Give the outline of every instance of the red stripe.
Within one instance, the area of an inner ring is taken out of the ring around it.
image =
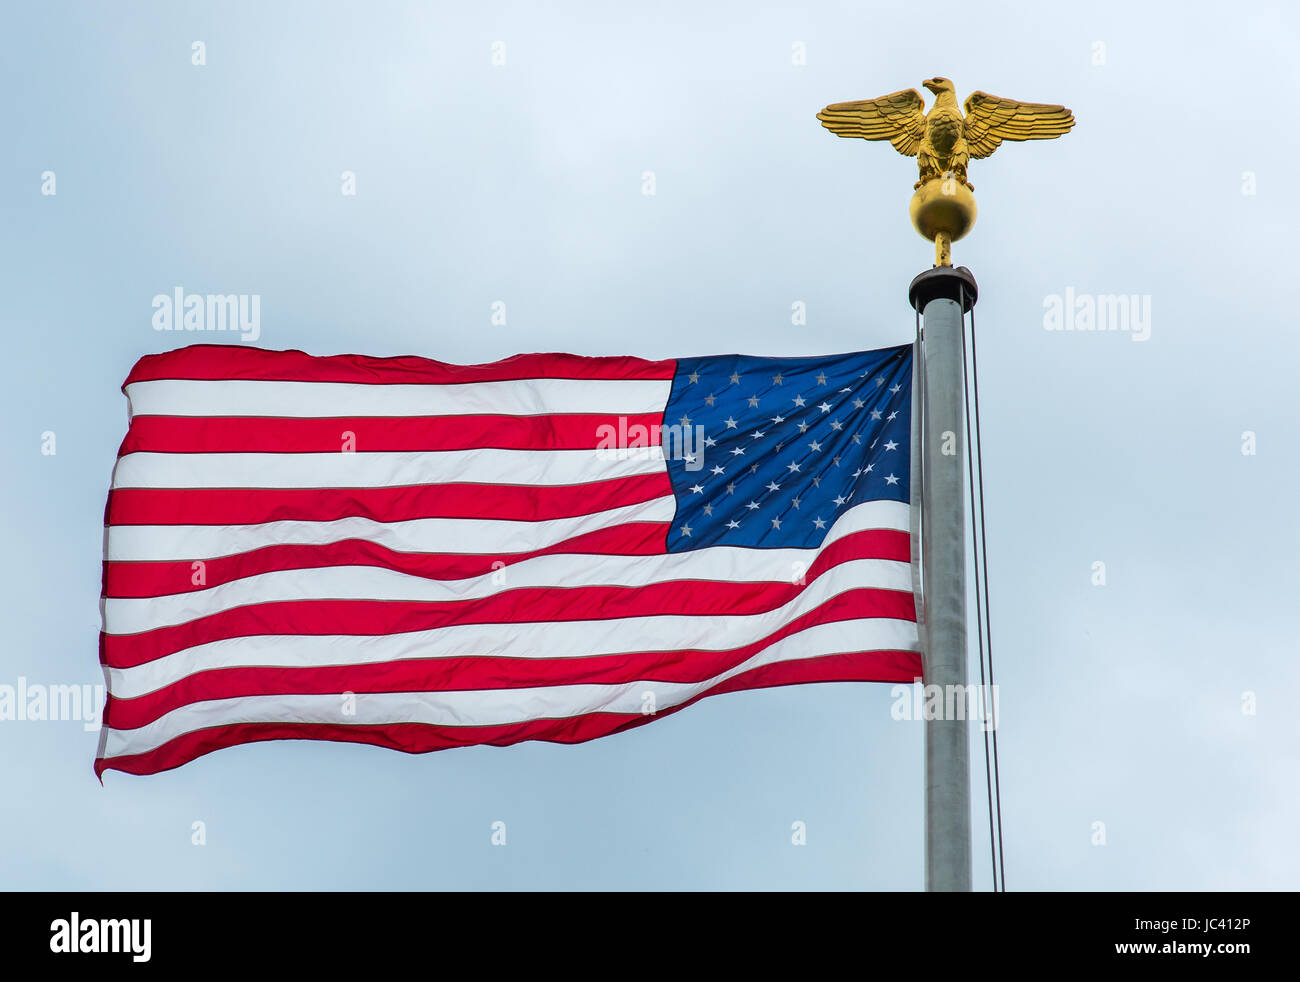
[[[313,356],[299,350],[273,351],[233,344],[199,344],[142,357],[131,371],[123,387],[136,382],[160,379],[301,381],[370,384],[453,384],[538,378],[617,380],[672,379],[676,369],[676,360],[651,361],[627,356],[589,357],[555,353],[521,354],[489,364],[461,366],[415,356],[380,358],[358,355]]]
[[[131,635],[101,635],[103,662],[113,667],[128,668],[193,646],[227,638],[269,634],[324,635],[332,634],[375,635],[430,630],[455,624],[505,624],[609,619],[663,615],[708,616],[757,614],[773,609],[796,598],[806,585],[783,582],[733,582],[678,580],[641,586],[530,587],[507,590],[487,597],[453,601],[300,600],[253,604],[211,614],[188,622]],[[916,620],[911,592],[873,588],[879,608],[870,615]],[[806,575],[806,584],[832,566],[857,557],[851,552],[833,553],[833,547],[824,552]]]
[[[574,744],[602,737],[668,716],[706,697],[728,692],[806,683],[850,681],[910,682],[921,675],[921,656],[911,651],[845,653],[763,666],[731,678],[680,705],[661,710],[656,715],[599,713],[564,719],[544,719],[515,724],[475,727],[460,727],[410,723],[372,726],[364,725],[251,723],[209,728],[184,734],[147,753],[95,760],[96,775],[110,769],[137,774],[151,774],[171,769],[218,749],[244,743],[300,739],[362,743],[415,753],[484,744],[504,746],[529,740]]]
[[[664,615],[713,616],[760,614],[795,599],[801,588],[785,583],[736,583],[677,581],[640,587],[524,588],[469,601],[406,602],[318,600],[258,604],[226,611],[183,624],[132,635],[101,635],[104,663],[119,668],[132,667],[187,648],[227,638],[269,634],[322,635],[334,634],[375,635],[430,630],[456,624],[503,624],[595,620]],[[912,593],[879,589],[871,616],[915,620]]]
[[[585,515],[648,501],[673,493],[666,471],[566,486],[543,486],[492,484],[448,484],[369,488],[168,489],[122,488],[110,491],[107,508],[107,525],[253,525],[279,521],[332,521],[355,516],[385,523],[430,518],[502,519],[516,521],[544,521]]]
[[[232,556],[204,560],[204,583],[193,584],[195,573],[192,562],[104,562],[104,597],[153,597],[213,587],[233,580],[273,571],[352,565],[377,566],[431,579],[461,579],[482,575],[523,560],[537,556],[563,554],[594,555],[663,555],[669,523],[637,522],[603,528],[539,549],[521,553],[469,554],[402,553],[366,540],[352,539],[324,545],[275,545]]]
[[[610,432],[629,434],[633,426],[661,426],[663,413],[624,415],[597,414],[522,416],[490,415],[414,417],[330,417],[326,418],[134,416],[118,456],[134,452],[202,453],[245,452],[298,453],[440,451],[486,448],[540,450],[588,449],[598,447]]]
[[[754,642],[727,650],[683,649],[558,658],[512,658],[475,656],[408,659],[372,664],[309,667],[241,666],[204,670],[147,694],[129,699],[115,698],[105,710],[104,724],[118,730],[144,726],[179,706],[200,701],[260,695],[448,691],[578,684],[622,684],[632,680],[690,683],[714,678],[786,638],[812,626],[862,618],[873,600],[872,591],[864,588],[843,593]]]

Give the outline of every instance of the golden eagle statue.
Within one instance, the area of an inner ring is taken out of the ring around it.
[[[1071,111],[1060,105],[1031,103],[1001,98],[977,90],[967,98],[962,112],[951,80],[938,76],[921,83],[936,96],[927,114],[921,96],[914,88],[873,99],[830,104],[816,115],[824,127],[841,137],[889,141],[900,154],[917,157],[919,176],[912,204],[913,221],[923,236],[936,241],[938,265],[948,265],[948,243],[964,236],[975,220],[974,187],[967,181],[967,166],[970,158],[985,158],[994,153],[1004,140],[1018,141],[1056,138],[1070,131],[1075,121]]]

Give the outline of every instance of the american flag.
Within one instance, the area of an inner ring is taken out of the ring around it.
[[[572,744],[637,726],[714,694],[786,684],[837,681],[910,681],[920,674],[910,541],[912,347],[807,358],[724,356],[671,360],[532,354],[472,367],[413,357],[318,356],[227,345],[198,345],[141,358],[124,384],[131,420],[116,463],[107,505],[100,649],[109,691],[95,768],[142,774],[170,769],[219,748],[266,739],[357,741],[412,752],[537,739]]]

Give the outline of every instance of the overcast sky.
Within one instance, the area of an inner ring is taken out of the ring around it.
[[[804,355],[905,344],[914,332],[905,287],[933,258],[906,218],[916,164],[883,145],[833,138],[813,118],[823,104],[910,89],[935,73],[1000,96],[1071,106],[1079,125],[1061,141],[1008,145],[970,168],[981,217],[953,255],[979,278],[978,327],[1008,888],[1295,888],[1300,881],[1300,712],[1296,632],[1297,470],[1294,129],[1300,16],[1286,5],[987,4],[358,4],[100,4],[7,4],[0,16],[0,316],[5,346],[1,685],[97,683],[103,505],[127,407],[118,387],[138,357],[202,338],[153,331],[151,298],[175,290],[261,296],[261,346],[481,363],[528,350],[669,357],[721,353]],[[363,746],[293,741],[228,748],[156,777],[91,773],[97,735],[77,722],[0,720],[0,884],[12,888],[919,889],[922,885],[922,724],[891,720],[889,685],[811,685],[719,696],[645,727],[577,747],[536,743],[414,756]],[[1066,293],[1150,298],[1150,334],[1046,331],[1045,306]],[[976,884],[990,885],[981,743],[973,760]],[[507,822],[508,846],[490,844],[495,821]],[[807,845],[791,844],[793,822],[806,822]],[[795,301],[807,304],[807,325],[790,323]]]

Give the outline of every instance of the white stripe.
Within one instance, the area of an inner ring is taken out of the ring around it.
[[[779,607],[758,614],[672,615],[529,623],[460,624],[418,632],[367,636],[345,635],[270,635],[224,639],[189,648],[131,668],[110,669],[110,691],[118,698],[134,698],[204,670],[242,666],[310,667],[377,663],[407,659],[482,656],[517,658],[564,658],[666,650],[729,650],[756,642],[846,591],[876,587],[909,592],[897,585],[899,574],[867,559],[840,565],[808,584],[798,595]],[[917,644],[914,624],[907,635],[894,646],[914,650]]]
[[[120,457],[112,479],[114,488],[361,488],[466,483],[548,486],[570,485],[666,471],[662,447],[639,448],[635,453],[617,454],[595,449],[546,450],[542,451],[484,448],[469,450],[401,452],[257,453],[169,453],[135,452]]]
[[[636,587],[679,580],[726,582],[793,582],[805,576],[822,549],[848,533],[874,527],[870,515],[859,507],[842,516],[819,548],[762,549],[716,546],[686,552],[641,556],[540,556],[525,560],[502,570],[462,579],[437,580],[376,566],[336,566],[266,572],[205,589],[148,598],[106,598],[104,604],[106,634],[135,634],[252,604],[320,599],[392,601],[445,602],[484,598],[511,590],[533,587],[577,588],[587,586]],[[874,559],[898,570],[903,579],[890,581],[890,589],[911,589],[910,563]]]
[[[534,551],[598,529],[633,522],[668,522],[674,519],[676,500],[670,495],[635,504],[580,516],[536,522],[490,519],[434,518],[385,523],[358,516],[326,522],[281,521],[254,525],[222,526],[111,526],[108,531],[107,558],[111,561],[193,561],[238,554],[273,545],[321,545],[359,538],[401,552],[495,555]]]
[[[589,684],[463,691],[368,693],[357,695],[351,715],[343,714],[343,703],[338,694],[249,696],[198,702],[176,708],[148,725],[132,730],[104,729],[104,757],[148,752],[177,737],[199,729],[242,723],[288,722],[369,725],[412,723],[453,726],[503,725],[547,718],[566,719],[597,712],[634,714],[642,712],[645,696],[650,692],[659,711],[678,705],[727,679],[761,666],[843,652],[893,648],[889,641],[880,642],[897,628],[885,626],[897,622],[853,621],[815,626],[774,644],[734,668],[700,683],[678,683],[638,680],[616,685]]]
[[[634,587],[673,582],[792,583],[807,567],[806,562],[762,563],[747,566],[720,555],[711,556],[711,564],[683,561],[708,554],[679,554],[630,560],[626,557],[583,557],[578,561],[566,556],[538,557],[494,582],[492,573],[466,580],[440,581],[371,566],[346,566],[267,573],[194,593],[155,598],[110,598],[105,601],[105,634],[131,635],[175,625],[248,605],[316,600],[440,603],[481,599],[525,588],[568,590],[584,587]],[[869,558],[860,562],[878,564],[882,572],[871,579],[887,578],[889,588],[911,591],[910,563]]]
[[[526,415],[595,413],[611,415],[628,415],[663,412],[673,380],[578,380],[545,378],[456,384],[363,384],[320,382],[243,380],[154,380],[133,383],[125,388],[132,415],[239,417],[451,416],[479,414]]]

